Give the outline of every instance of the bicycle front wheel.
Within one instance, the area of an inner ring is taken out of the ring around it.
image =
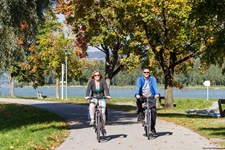
[[[147,128],[145,128],[146,136],[149,140],[150,139],[151,129],[151,118],[150,114],[151,116],[150,111],[148,111],[146,115],[147,119],[146,117],[147,122],[145,127]]]
[[[96,116],[96,133],[98,142],[100,142],[100,136],[101,122],[101,114],[98,112]]]

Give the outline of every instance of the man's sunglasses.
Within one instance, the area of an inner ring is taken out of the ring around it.
[[[149,72],[143,72],[146,74],[151,73]]]

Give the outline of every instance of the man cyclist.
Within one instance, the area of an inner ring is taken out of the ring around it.
[[[156,108],[156,97],[157,99],[160,95],[158,90],[156,78],[154,76],[150,75],[150,70],[147,68],[145,68],[142,75],[138,77],[136,84],[136,92],[135,92],[137,111],[137,118],[138,122],[143,121],[144,117],[143,108],[142,109],[142,104],[146,101],[147,97],[154,96],[154,99],[151,99],[150,102],[150,107],[152,107],[151,119],[151,130],[153,134],[156,134],[155,126],[156,122],[156,113],[157,115]]]

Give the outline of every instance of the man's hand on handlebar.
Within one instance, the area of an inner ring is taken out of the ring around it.
[[[159,98],[160,96],[161,95],[157,94],[156,93],[155,98]]]
[[[159,98],[161,96],[158,94],[157,93],[154,97],[155,98]],[[136,95],[136,98],[139,99],[142,97],[140,95]],[[153,96],[151,97],[153,98]]]
[[[136,95],[136,98],[139,99],[142,97],[140,95]]]

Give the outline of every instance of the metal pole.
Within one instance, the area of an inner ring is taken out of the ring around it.
[[[66,54],[66,101],[67,99],[67,68],[68,70],[67,66],[68,68],[67,61],[67,51]]]
[[[209,100],[208,95],[208,85],[207,88],[207,100]]]
[[[61,95],[61,97],[63,101],[63,97],[64,93],[63,94],[64,89],[63,84],[64,86],[64,64],[62,64],[62,82],[61,80],[62,84]]]

